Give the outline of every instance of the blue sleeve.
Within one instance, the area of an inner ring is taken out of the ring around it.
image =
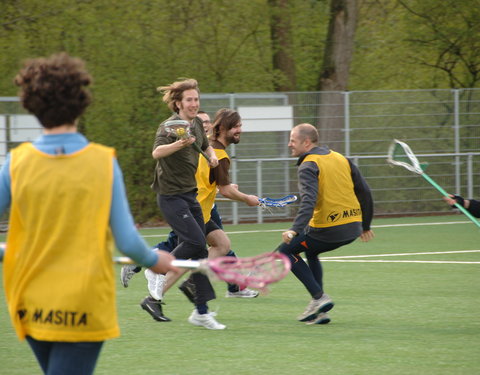
[[[10,167],[10,154],[8,154],[5,161],[0,170],[0,216],[10,207],[11,201],[11,190]]]
[[[124,254],[134,260],[137,264],[149,267],[155,264],[158,259],[157,253],[151,249],[137,231],[133,218],[130,211],[123,179],[123,175],[117,160],[115,158],[114,163],[114,175],[111,210],[110,217],[110,224],[117,248]]]

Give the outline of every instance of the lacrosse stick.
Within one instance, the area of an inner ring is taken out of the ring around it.
[[[426,164],[420,164],[416,156],[407,144],[398,140],[394,139],[389,148],[387,162],[393,165],[401,166],[412,172],[420,175],[439,191],[443,196],[450,198],[450,195],[432,179],[425,173]],[[453,204],[475,224],[480,228],[480,224],[477,219],[468,212],[464,207],[457,203]]]
[[[277,282],[284,278],[290,270],[291,266],[290,261],[286,255],[279,253],[269,252],[252,257],[247,257],[241,258],[228,256],[220,257],[213,259],[204,259],[199,261],[189,260],[173,260],[171,264],[176,267],[205,273],[232,284],[237,284],[242,289],[249,287],[262,290],[266,292],[269,284]],[[112,258],[114,262],[120,264],[136,264],[130,257],[120,256]],[[6,247],[6,243],[0,243],[0,248],[5,252]],[[0,257],[1,262],[3,257]]]
[[[168,135],[176,137],[178,139],[184,139],[188,138],[193,137],[191,130],[191,125],[188,121],[182,120],[171,120],[165,122],[162,126],[167,134]],[[191,145],[196,151],[203,155],[208,162],[211,162],[208,156],[194,141]]]
[[[266,290],[268,284],[277,282],[284,278],[288,273],[291,265],[289,259],[283,254],[270,252],[251,257],[247,257],[241,258],[225,256],[212,259],[206,259],[198,261],[190,260],[176,260],[172,261],[172,265],[178,267],[205,273],[232,284],[237,284],[242,289],[248,287],[262,290]],[[115,263],[128,264],[133,263],[131,259],[127,257],[118,257],[114,258]]]
[[[262,208],[273,207],[280,208],[293,203],[297,201],[297,196],[295,195],[288,195],[286,196],[281,198],[275,199],[266,197],[264,198],[260,198],[259,200],[259,204]]]

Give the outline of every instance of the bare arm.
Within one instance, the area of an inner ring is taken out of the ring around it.
[[[205,152],[209,157],[209,165],[212,169],[213,168],[217,167],[219,162],[215,152],[212,146],[209,146],[205,151]]]
[[[234,184],[230,184],[228,185],[220,185],[218,186],[220,194],[227,198],[238,201],[241,201],[245,203],[249,206],[258,206],[259,202],[258,197],[254,195],[248,195],[243,193],[238,190]]]
[[[192,138],[181,139],[169,144],[163,144],[156,147],[152,152],[152,156],[154,159],[158,159],[166,157],[178,151],[183,148],[188,146],[195,142],[195,137],[190,137]]]

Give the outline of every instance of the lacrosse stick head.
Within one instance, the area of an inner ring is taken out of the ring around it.
[[[263,198],[259,198],[259,204],[263,209],[272,207],[279,208],[284,207],[297,201],[297,199],[298,199],[296,195],[288,195],[284,197],[276,199],[267,197]]]
[[[232,284],[237,284],[242,289],[248,287],[260,290],[264,292],[268,291],[267,286],[272,283],[279,281],[287,275],[290,269],[291,265],[287,256],[283,254],[270,252],[251,257],[240,258],[232,257],[220,257],[208,261],[208,266],[211,272],[219,279]]]
[[[162,123],[162,127],[165,132],[168,136],[172,136],[178,139],[184,139],[189,138],[194,136],[192,133],[192,124],[185,120],[176,119],[178,120],[170,120]],[[206,160],[210,162],[208,155],[202,150],[200,148],[196,143],[192,143],[192,147],[199,153],[203,155],[206,159]]]
[[[423,174],[423,173],[426,168],[426,164],[420,164],[417,158],[411,149],[407,144],[396,139],[394,139],[389,148],[387,162],[393,165],[401,166],[412,172],[419,174]]]
[[[192,137],[191,129],[191,125],[188,121],[184,120],[170,120],[163,123],[162,126],[164,130],[168,136],[172,136],[180,139]]]

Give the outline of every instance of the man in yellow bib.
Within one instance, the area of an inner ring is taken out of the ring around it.
[[[239,190],[237,185],[231,183],[229,174],[230,164],[230,158],[225,149],[231,144],[239,144],[242,130],[242,123],[241,118],[238,112],[231,109],[225,108],[217,111],[211,131],[212,132],[209,141],[215,152],[219,161],[218,167],[210,168],[204,159],[200,158],[196,174],[198,193],[197,198],[202,208],[206,229],[207,239],[210,245],[209,250],[209,258],[215,258],[221,256],[231,255],[230,240],[219,223],[218,219],[211,217],[217,212],[211,208],[214,207],[217,191],[223,196],[229,199],[242,202],[251,207],[255,207],[259,205],[259,200],[257,196],[243,193]],[[241,291],[238,286],[230,283],[226,296],[230,297],[253,298],[258,296],[258,292],[246,288]]]
[[[369,187],[356,166],[342,155],[327,148],[318,146],[318,133],[315,127],[309,124],[300,124],[292,129],[289,144],[292,156],[298,157],[298,182],[301,201],[299,210],[291,228],[281,234],[283,242],[279,251],[289,256],[294,274],[304,285],[312,297],[305,311],[297,319],[308,324],[325,324],[331,322],[327,312],[335,305],[323,289],[323,274],[321,264],[318,258],[319,254],[336,249],[352,242],[359,237],[364,241],[369,241],[374,235],[370,228],[373,212],[373,201]],[[308,264],[299,255],[305,252]]]
[[[230,144],[238,144],[240,140],[242,123],[238,112],[230,109],[220,109],[216,114],[209,141],[210,145],[213,149],[218,160],[218,166],[211,168],[206,159],[200,156],[195,177],[197,184],[197,199],[202,211],[205,227],[206,239],[209,246],[208,253],[208,258],[231,255],[230,240],[223,230],[220,219],[214,217],[217,211],[213,209],[217,190],[224,196],[230,199],[243,202],[249,206],[254,207],[259,205],[258,196],[246,194],[240,191],[237,185],[231,183],[229,174],[230,162],[226,149]],[[179,278],[181,274],[171,273],[162,279],[159,274],[149,279],[148,287],[150,295],[143,300],[141,306],[146,311],[157,321],[171,321],[163,313],[161,306],[163,296]],[[258,296],[258,292],[247,288],[240,290],[239,285],[230,284],[226,297],[254,298]],[[179,287],[193,304],[195,303],[196,289],[191,276]],[[168,241],[157,245],[158,248],[167,249],[175,246],[176,234],[171,232]],[[195,309],[188,321],[195,325],[201,325],[209,329],[216,329],[216,325],[202,324],[197,320],[197,314]],[[122,278],[122,284],[124,279],[128,281],[131,276]],[[139,272],[138,269],[124,272]]]

